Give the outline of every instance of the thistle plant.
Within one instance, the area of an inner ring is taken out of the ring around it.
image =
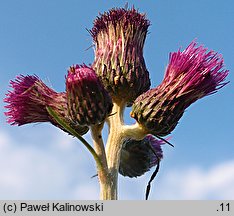
[[[66,88],[64,92],[56,92],[35,75],[17,76],[15,80],[10,82],[12,90],[7,93],[5,97],[7,122],[18,126],[30,123],[43,122],[49,122],[69,134],[77,138],[85,145],[92,155],[97,165],[97,174],[100,186],[100,199],[109,200],[116,200],[118,192],[118,174],[131,178],[141,176],[147,172],[153,167],[157,167],[147,187],[149,191],[150,183],[159,170],[159,165],[163,157],[162,145],[169,142],[165,137],[173,131],[187,108],[197,100],[208,95],[213,94],[228,83],[225,79],[228,74],[228,70],[224,69],[223,59],[221,55],[207,49],[193,41],[188,46],[185,50],[170,53],[169,60],[162,83],[158,86],[150,89],[150,80],[143,53],[144,44],[150,23],[145,14],[141,14],[134,8],[129,9],[123,8],[114,8],[98,16],[94,22],[93,28],[89,30],[95,46],[95,59],[89,66],[76,64],[70,67],[65,78]],[[124,124],[124,110],[126,106],[133,106],[130,116],[137,121],[132,125]],[[105,122],[109,130],[107,143],[103,143],[102,132]],[[82,136],[90,130],[93,143],[88,143]]]

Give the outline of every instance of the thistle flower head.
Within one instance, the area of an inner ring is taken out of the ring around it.
[[[48,106],[52,108],[57,112],[64,118],[67,123],[72,124],[71,120],[67,117],[66,110],[66,97],[65,93],[58,93],[44,84],[37,76],[27,76],[19,75],[14,81],[10,81],[10,84],[13,90],[8,92],[4,100],[8,105],[4,106],[9,110],[4,114],[8,117],[7,122],[13,125],[18,125],[18,126],[30,123],[49,122],[58,127],[64,130],[48,113],[46,107]],[[74,126],[75,130],[82,135],[88,131],[88,127]]]
[[[112,107],[112,101],[109,95],[93,70],[93,69],[85,65],[74,65],[68,70],[68,74],[66,78],[66,87],[68,110],[69,114],[73,121],[81,125],[91,125],[100,123],[104,121],[106,117],[110,114]]]
[[[141,14],[133,7],[132,9],[118,8],[114,8],[103,14],[99,17],[98,16],[94,22],[94,25],[91,31],[91,34],[94,40],[98,43],[98,36],[99,38],[101,32],[109,33],[110,29],[108,28],[113,27],[116,29],[119,29],[125,32],[127,32],[129,28],[132,28],[142,32],[142,33],[146,34],[149,26],[150,24],[149,20],[146,19],[145,14]],[[120,32],[116,32],[114,36],[120,35],[122,33]]]
[[[146,172],[150,170],[150,168],[156,165],[158,161],[158,159],[162,159],[163,155],[162,151],[161,146],[164,142],[160,140],[155,139],[152,135],[147,135],[143,140],[137,141],[132,139],[128,139],[124,141],[123,146],[121,153],[120,162],[119,173],[124,176],[133,177],[137,177],[142,175]]]
[[[223,82],[228,74],[228,70],[223,69],[224,66],[223,59],[221,55],[212,51],[206,52],[209,50],[201,46],[197,46],[197,44],[194,40],[183,52],[179,51],[170,54],[168,67],[167,67],[164,80],[162,84],[167,85],[178,85],[177,90],[177,97],[181,97],[181,96],[186,94],[186,99],[191,100],[189,105],[196,100],[210,94],[214,93],[225,85],[227,84],[227,82]]]
[[[213,51],[207,52],[207,49],[202,46],[197,46],[196,42],[192,42],[182,53],[180,50],[178,52],[170,53],[169,61],[163,82],[157,87],[148,91],[137,98],[134,103],[131,115],[134,118],[151,133],[160,136],[164,136],[170,133],[175,127],[187,107],[197,100],[203,97],[214,93],[228,83],[224,81],[229,71],[224,69],[223,58],[218,54]]]
[[[94,62],[92,66],[102,81],[105,87],[111,95],[114,101],[123,101],[127,103],[131,102],[139,95],[149,89],[150,85],[149,73],[148,73],[143,56],[143,48],[149,23],[144,14],[141,14],[133,8],[128,10],[121,8],[119,9],[113,9],[100,15],[94,22],[94,26],[90,32],[93,38],[93,40],[96,46]]]
[[[27,76],[19,75],[15,81],[10,81],[11,86],[13,89],[13,91],[9,91],[5,100],[4,101],[9,104],[5,107],[9,109],[9,111],[5,113],[8,117],[8,123],[15,125],[21,125],[29,123],[40,122],[46,122],[50,121],[50,117],[46,110],[46,105],[54,106],[52,107],[55,108],[56,104],[61,104],[62,95],[54,91],[48,87],[36,76]],[[58,103],[53,103],[56,101]]]

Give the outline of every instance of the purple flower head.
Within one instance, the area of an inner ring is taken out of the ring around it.
[[[228,74],[228,70],[223,69],[224,66],[223,59],[221,55],[212,51],[207,52],[207,49],[202,46],[197,46],[197,44],[194,40],[185,50],[181,52],[180,49],[178,52],[170,53],[169,62],[162,85],[166,88],[166,86],[176,86],[177,90],[177,97],[181,97],[186,94],[186,99],[189,100],[188,106],[192,103],[198,99],[210,94],[214,93],[225,85],[227,84],[227,82],[223,82]]]
[[[49,122],[58,127],[64,130],[48,113],[46,107],[49,106],[57,112],[63,117],[64,117],[68,124],[72,124],[71,120],[67,116],[66,111],[67,113],[66,97],[65,93],[58,93],[44,84],[37,76],[25,76],[21,75],[16,77],[15,81],[10,81],[10,84],[13,90],[8,92],[4,100],[8,105],[4,106],[9,110],[4,114],[8,117],[7,122],[13,125],[18,125],[18,126],[30,123]],[[85,134],[88,130],[88,128],[81,127],[76,125],[75,128],[80,134]]]
[[[114,8],[108,11],[96,18],[95,22],[94,20],[94,25],[91,31],[90,31],[93,38],[97,43],[98,41],[99,33],[104,32],[108,33],[109,31],[109,27],[113,25],[113,27],[118,28],[120,28],[126,32],[130,27],[130,24],[134,30],[135,29],[140,30],[146,34],[149,26],[150,24],[149,20],[147,20],[145,14],[143,14],[139,13],[134,7],[132,9],[118,8]],[[120,32],[115,33],[120,35]]]
[[[49,105],[55,107],[54,103],[56,99],[59,102],[56,104],[61,104],[62,95],[54,91],[48,87],[36,76],[27,76],[19,75],[15,81],[10,81],[11,86],[13,89],[13,91],[9,91],[5,100],[4,101],[9,104],[5,107],[9,109],[9,111],[5,113],[8,117],[8,123],[15,125],[21,125],[29,123],[40,122],[47,122],[51,120],[46,109],[46,105]]]
[[[120,162],[119,173],[124,176],[133,177],[137,177],[142,175],[146,172],[150,170],[150,168],[156,165],[158,161],[158,159],[162,159],[163,155],[163,153],[161,147],[162,144],[166,144],[163,141],[155,139],[152,135],[148,135],[142,140],[138,141],[131,139],[126,139],[123,144],[123,147],[121,153]],[[154,153],[153,151],[152,149],[154,149]]]
[[[134,118],[147,130],[154,135],[164,136],[169,134],[176,126],[179,120],[182,116],[186,108],[199,99],[203,97],[214,93],[229,82],[223,82],[228,74],[228,70],[225,71],[222,56],[212,51],[207,52],[207,49],[202,46],[197,46],[196,42],[192,42],[182,53],[180,50],[178,52],[170,53],[169,62],[167,67],[164,79],[161,84],[157,87],[148,91],[137,98],[134,103],[131,115]]]
[[[97,124],[103,122],[110,113],[112,109],[112,102],[111,98],[98,78],[93,69],[85,65],[74,65],[68,69],[68,74],[66,78],[66,89],[68,109],[69,114],[73,121],[81,125],[90,125]]]
[[[96,46],[94,62],[92,66],[99,77],[102,81],[105,87],[111,95],[114,101],[130,103],[138,96],[149,89],[150,85],[149,73],[148,73],[143,56],[143,48],[149,25],[149,21],[146,19],[145,15],[140,13],[133,8],[131,9],[115,8],[100,15],[94,22],[94,26],[90,32],[93,38],[93,40]]]

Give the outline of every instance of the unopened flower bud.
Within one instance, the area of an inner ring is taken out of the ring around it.
[[[68,70],[68,74],[66,78],[66,92],[67,96],[68,110],[69,114],[73,121],[80,125],[85,125],[89,126],[103,122],[110,113],[112,109],[113,104],[111,98],[98,78],[93,69],[85,65],[74,65]]]
[[[46,108],[46,107],[50,107],[58,113],[63,119],[68,124],[74,129],[81,135],[85,134],[88,130],[88,127],[81,126],[73,124],[72,120],[67,116],[66,93],[58,93],[44,84],[37,76],[27,76],[19,75],[15,81],[11,81],[10,83],[13,90],[8,92],[4,101],[9,104],[5,106],[9,110],[5,113],[8,118],[7,122],[13,125],[18,125],[18,126],[30,123],[49,122],[67,132],[65,129],[60,126],[52,116],[50,116]]]
[[[162,151],[161,146],[164,142],[160,140],[155,139],[152,135],[148,135],[142,140],[138,141],[131,139],[126,139],[123,144],[123,146],[121,152],[120,162],[119,173],[124,176],[133,177],[137,177],[142,175],[146,172],[150,170],[151,167],[155,166],[158,162],[158,160],[162,159],[163,155]]]
[[[223,69],[223,58],[218,54],[212,51],[207,52],[207,49],[202,46],[197,47],[195,42],[193,42],[183,51],[174,52],[170,54],[169,63],[167,67],[163,82],[157,87],[146,92],[138,97],[135,101],[132,109],[131,116],[136,119],[138,123],[152,134],[160,136],[168,135],[176,126],[179,120],[182,116],[186,108],[188,107],[197,100],[205,96],[215,93],[219,89],[228,83],[227,82],[223,82],[228,74],[228,70]]]
[[[100,15],[94,22],[94,26],[90,32],[96,47],[95,54],[95,59],[92,66],[97,74],[112,97],[114,102],[120,102],[131,103],[138,96],[149,89],[150,85],[149,73],[147,71],[143,55],[143,48],[149,23],[144,14],[141,14],[133,8],[128,10],[121,8],[119,9],[113,9]]]

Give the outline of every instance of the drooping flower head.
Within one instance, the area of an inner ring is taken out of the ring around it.
[[[156,165],[158,161],[158,159],[162,159],[163,155],[163,153],[161,147],[162,144],[166,144],[163,141],[155,139],[152,135],[148,135],[142,140],[138,141],[131,139],[126,139],[123,144],[123,147],[121,153],[120,162],[119,173],[124,176],[133,177],[137,177],[142,175],[146,172],[150,170],[150,168]]]
[[[73,121],[80,125],[88,125],[88,126],[96,124],[103,122],[110,113],[112,109],[112,102],[111,98],[98,78],[93,69],[85,65],[74,65],[69,68],[67,77],[66,78],[66,87],[68,110],[69,114]]]
[[[134,99],[142,93],[148,90],[150,86],[149,74],[147,70],[143,56],[143,48],[149,25],[149,21],[146,19],[145,15],[140,13],[133,8],[128,10],[121,8],[112,9],[96,18],[93,28],[90,32],[96,47],[95,54],[95,59],[92,67],[102,81],[105,87],[111,95],[114,101],[123,101],[130,104]]]
[[[180,50],[178,52],[170,53],[169,61],[163,81],[158,87],[150,90],[138,97],[134,103],[131,116],[137,120],[139,124],[143,125],[149,132],[155,135],[164,136],[170,133],[175,127],[182,116],[186,108],[199,99],[203,97],[214,93],[228,83],[224,81],[228,74],[228,70],[224,70],[223,57],[213,51],[207,51],[207,49],[202,46],[197,46],[197,43],[193,41],[182,53]]]
[[[8,92],[4,101],[9,105],[4,106],[9,110],[4,114],[8,117],[7,122],[13,125],[17,125],[19,126],[30,123],[49,122],[58,127],[64,130],[49,114],[46,108],[48,106],[54,109],[57,113],[61,115],[67,123],[71,125],[73,124],[67,115],[66,97],[65,93],[58,93],[44,84],[37,76],[27,76],[19,75],[14,81],[10,81],[10,84],[13,90]],[[77,125],[73,125],[74,129],[80,134],[84,134],[88,131],[88,127],[82,127]]]

